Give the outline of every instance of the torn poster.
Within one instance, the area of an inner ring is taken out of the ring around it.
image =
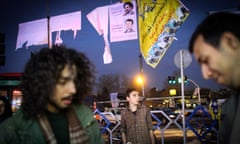
[[[137,27],[136,6],[136,1],[125,1],[122,3],[118,3],[110,5],[99,7],[96,8],[89,13],[86,16],[89,21],[98,33],[98,34],[103,36],[105,45],[103,57],[104,64],[108,64],[112,63],[112,58],[109,41],[108,38],[108,27],[110,30],[110,41],[113,42],[123,41],[137,39]],[[109,26],[109,19],[110,21],[110,29]]]
[[[110,48],[108,37],[108,6],[104,6],[96,8],[86,15],[86,16],[89,21],[93,26],[99,35],[103,36],[104,41],[105,45],[103,57],[104,64],[108,64],[112,63],[112,57],[111,53]]]
[[[24,47],[23,46],[23,45],[27,48],[30,46],[34,45],[38,45],[47,44],[48,40],[47,25],[47,19],[45,18],[43,19],[41,19],[32,21],[19,24],[19,29],[17,39],[16,49]]]
[[[19,27],[17,39],[16,50],[25,46],[27,48],[30,46],[37,45],[48,44],[48,20],[47,18],[43,18],[43,19],[26,22],[19,24]],[[60,32],[64,30],[67,31],[67,30],[71,30],[74,32],[73,37],[74,38],[76,37],[77,31],[77,30],[81,30],[81,11],[76,11],[78,12],[74,12],[61,15],[52,17],[50,17],[49,23],[50,27],[50,31],[49,33],[51,38],[51,33],[53,32],[57,32],[55,45],[56,43],[58,44],[62,43],[61,34]],[[50,44],[52,43],[50,40]]]
[[[77,30],[81,30],[81,11],[76,11],[78,12],[74,12],[70,13],[57,16],[51,17],[50,20],[50,26],[51,32],[65,30],[65,31],[70,30],[72,30],[74,33],[73,38],[74,36],[74,40],[76,38]]]
[[[150,0],[138,0],[138,5],[139,3],[138,10],[139,14],[138,18],[139,30],[139,36],[140,50],[147,64],[154,68],[155,68],[162,58],[170,46],[174,39],[178,39],[175,36],[176,32],[187,18],[189,14],[189,10],[178,0],[158,0],[154,1]]]

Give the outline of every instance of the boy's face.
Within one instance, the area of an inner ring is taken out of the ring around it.
[[[127,95],[127,100],[129,103],[130,104],[136,105],[139,104],[140,99],[139,92],[137,91],[132,91],[129,95],[128,97]]]
[[[76,76],[76,69],[74,66],[68,67],[70,66],[65,66],[65,67],[62,72],[57,84],[56,83],[55,89],[53,93],[53,96],[51,96],[48,105],[48,110],[51,112],[57,112],[61,109],[62,109],[66,108],[70,106],[72,102],[73,96],[76,92],[76,88],[74,80]]]

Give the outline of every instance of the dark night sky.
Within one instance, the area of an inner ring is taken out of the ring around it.
[[[112,4],[119,1],[113,0],[68,0],[49,0],[49,2],[45,1],[21,0],[1,0],[0,5],[0,15],[1,19],[0,26],[0,32],[5,33],[6,37],[5,43],[6,45],[6,66],[0,66],[0,72],[22,72],[24,65],[30,56],[31,51],[34,52],[42,46],[32,46],[27,49],[24,48],[15,50],[18,30],[18,24],[29,21],[47,17],[47,15],[54,16],[81,10],[82,12],[82,29],[78,31],[76,39],[72,39],[72,31],[66,31],[62,33],[65,45],[75,48],[80,51],[83,51],[91,60],[96,66],[98,75],[117,73],[126,75],[129,77],[134,77],[139,71],[139,55],[140,53],[138,40],[134,40],[110,43],[111,50],[113,58],[113,64],[104,65],[102,57],[104,44],[102,37],[98,35],[96,31],[86,18],[86,15],[95,8],[100,6]],[[187,49],[190,36],[194,29],[201,20],[208,15],[208,11],[217,11],[221,10],[234,9],[240,6],[240,0],[182,0],[182,3],[190,10],[190,15],[177,32],[176,36],[179,40],[175,40],[169,48],[165,55],[156,68],[152,68],[143,61],[143,70],[147,78],[147,82],[146,86],[149,88],[154,87],[161,89],[163,88],[163,83],[169,74],[170,76],[174,71],[178,70],[174,63],[174,55],[181,49]],[[194,58],[189,67],[185,69],[184,73],[201,87],[206,88],[218,89],[220,87],[215,82],[203,80],[201,74],[199,65],[196,62]]]

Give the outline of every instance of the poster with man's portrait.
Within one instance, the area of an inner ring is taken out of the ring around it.
[[[137,35],[138,35],[137,30],[137,26],[136,7],[136,1],[127,1],[129,2],[118,3],[110,6],[109,8],[110,26],[110,40],[111,42],[115,42],[129,40],[137,39],[138,38]]]

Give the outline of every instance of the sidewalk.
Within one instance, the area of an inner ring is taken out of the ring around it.
[[[155,144],[181,144],[185,143],[182,141],[184,141],[183,136],[183,131],[177,128],[169,128],[168,130],[167,128],[163,135],[160,130],[155,130],[154,133],[156,137],[157,141],[157,143]],[[197,140],[198,139],[192,131],[188,130],[186,135],[186,140],[187,144],[190,144],[193,140]],[[162,138],[163,136],[163,140]]]

